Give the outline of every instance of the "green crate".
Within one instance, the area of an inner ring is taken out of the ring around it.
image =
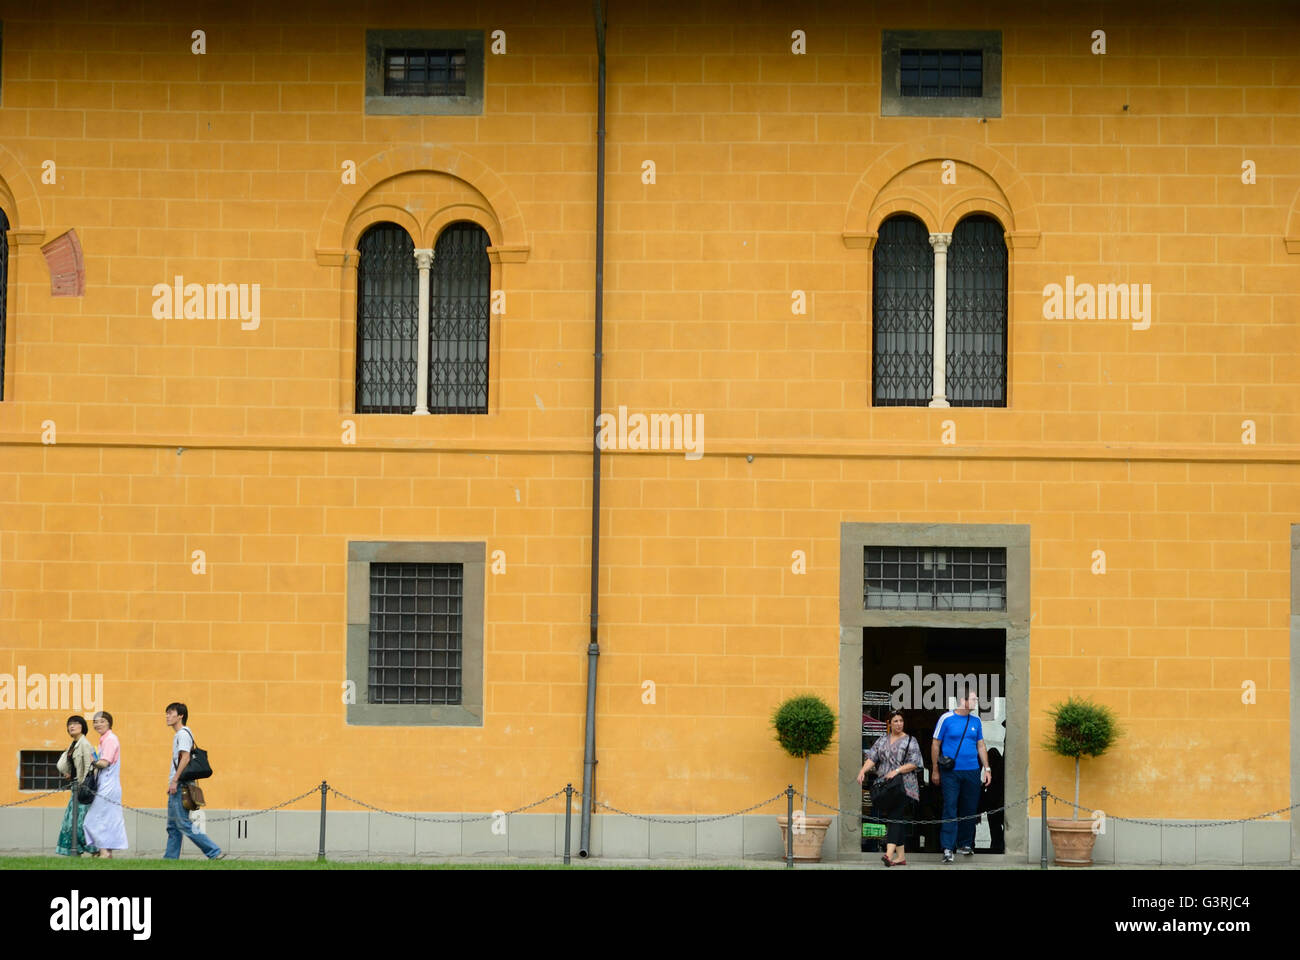
[[[882,838],[886,836],[887,829],[885,824],[868,823],[864,822],[862,825],[862,838]]]

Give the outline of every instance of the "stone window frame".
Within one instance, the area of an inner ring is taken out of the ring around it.
[[[367,29],[365,44],[365,113],[369,115],[482,115],[484,111],[485,42],[483,30],[395,30]],[[466,96],[384,96],[385,52],[389,48],[466,49]]]
[[[486,543],[458,541],[349,541],[347,567],[347,618],[346,679],[353,684],[354,702],[346,704],[348,725],[483,727],[483,663],[484,659]],[[458,704],[373,704],[368,702],[369,655],[370,563],[459,563],[463,570],[461,661],[462,702]]]
[[[1002,116],[1002,30],[881,30],[881,116],[989,118]],[[980,97],[905,97],[901,95],[900,54],[902,48],[980,49],[982,53],[982,76],[984,95]]]
[[[1008,714],[1004,773],[1006,798],[1028,797],[1029,721],[1031,527],[1027,524],[879,523],[846,521],[841,524],[840,553],[840,612],[839,713],[842,720],[861,716],[864,627],[998,628],[1005,631],[1006,699],[1020,708]],[[926,547],[1004,547],[1007,552],[1007,610],[906,610],[866,609],[863,596],[863,552],[868,545]],[[856,736],[839,737],[839,808],[858,810],[862,791],[855,778],[862,765],[861,740]],[[1026,819],[1017,812],[1005,818],[1006,856],[1027,856]],[[860,852],[860,828],[856,817],[839,816],[839,854]]]

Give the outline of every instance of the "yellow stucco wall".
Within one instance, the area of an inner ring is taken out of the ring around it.
[[[1193,12],[1173,25],[1129,17],[1108,28],[1108,54],[1089,53],[1092,23],[1053,10],[1016,22],[920,13],[905,26],[1003,30],[1003,117],[988,120],[880,117],[880,28],[900,25],[880,11],[732,23],[726,10],[654,5],[659,24],[630,9],[610,26],[604,409],[704,415],[705,456],[607,451],[602,486],[599,796],[626,811],[730,812],[776,792],[801,771],[771,740],[767,717],[783,696],[812,690],[837,703],[839,530],[842,521],[1028,523],[1032,535],[1031,732],[1037,744],[1050,702],[1081,693],[1115,706],[1127,733],[1110,758],[1085,767],[1084,803],[1133,816],[1192,817],[1251,814],[1288,804],[1289,529],[1300,513],[1299,262],[1283,238],[1300,236],[1300,53],[1273,11]],[[253,24],[159,13],[154,24],[53,23],[3,3],[0,202],[12,225],[5,386],[0,425],[0,672],[101,672],[123,744],[126,802],[158,807],[168,746],[162,706],[183,699],[219,773],[208,793],[213,806],[261,808],[320,782],[395,809],[506,810],[581,779],[588,604],[595,159],[595,61],[588,8],[576,3],[534,25],[531,5],[493,4],[443,25],[415,4],[374,21],[357,6],[284,3]],[[489,416],[352,416],[353,249],[365,223],[394,218],[429,243],[443,210],[478,206],[494,244],[493,283],[508,299],[494,326]],[[390,539],[481,540],[507,556],[507,573],[486,577],[485,726],[388,729],[344,724],[346,543]],[[938,231],[973,209],[995,213],[1010,234],[1009,407],[947,410],[871,407],[870,233],[895,210],[912,210]],[[363,113],[363,30],[407,26],[506,29],[508,54],[486,57],[485,111],[472,117],[378,117]],[[1151,283],[1155,314],[1147,331],[1122,321],[1044,320],[1042,288],[1069,275],[1082,282]],[[180,274],[188,281],[261,284],[261,322],[153,319],[151,288]],[[53,299],[39,246],[74,228],[85,251],[86,297]],[[0,711],[0,742],[13,752],[63,744],[63,712]],[[1029,780],[1067,794],[1072,768],[1034,747]],[[837,796],[834,754],[813,762],[811,794]],[[1211,779],[1211,757],[1226,764],[1231,791]],[[194,28],[207,29],[207,54],[189,53]],[[789,53],[795,28],[808,31],[808,54]],[[1090,573],[1094,549],[1106,550],[1108,574]],[[791,573],[793,550],[807,551],[807,575]],[[192,550],[206,551],[207,574],[191,573]],[[794,290],[807,292],[807,315],[790,312]],[[1258,684],[1257,704],[1241,703],[1244,680]],[[941,443],[942,421],[955,421],[957,443]],[[1257,183],[1242,184],[1242,161],[1257,164]],[[958,183],[938,182],[948,158]],[[0,802],[20,796],[6,776]]]

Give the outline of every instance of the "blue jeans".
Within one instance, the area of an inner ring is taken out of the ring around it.
[[[975,817],[980,791],[980,770],[958,770],[942,772],[940,784],[943,798],[943,821],[940,833],[940,847],[944,850],[952,850],[962,847],[973,847],[977,821]],[[970,817],[957,822],[954,817]]]
[[[167,812],[167,842],[163,859],[179,859],[182,843],[182,836],[187,837],[195,843],[208,859],[212,859],[220,855],[222,850],[205,834],[195,831],[189,817],[189,812],[183,808],[180,788],[178,786],[177,793],[168,795]]]

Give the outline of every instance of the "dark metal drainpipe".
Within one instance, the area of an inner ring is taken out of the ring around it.
[[[603,240],[604,218],[606,73],[605,46],[605,23],[601,0],[593,0],[598,60],[597,163],[596,208],[595,298],[593,401],[593,476],[591,534],[590,635],[589,641],[582,806],[579,858],[589,857],[591,817],[594,801],[595,751],[595,714],[597,671],[599,652],[598,641],[601,450],[599,444],[599,419],[602,409],[603,288]]]

